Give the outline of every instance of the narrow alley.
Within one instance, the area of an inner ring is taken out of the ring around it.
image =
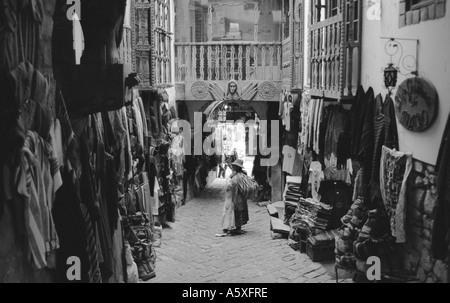
[[[289,247],[286,239],[272,240],[270,233],[270,225],[269,216],[265,207],[259,207],[255,202],[249,202],[250,221],[248,225],[243,228],[246,234],[239,236],[219,238],[214,235],[220,233],[222,210],[224,201],[225,179],[218,179],[199,196],[178,210],[175,223],[170,223],[171,228],[163,231],[162,246],[156,249],[157,255],[156,269],[157,275],[150,283],[336,283],[334,276],[334,264],[324,266],[318,263],[313,263],[310,258],[295,251]]]

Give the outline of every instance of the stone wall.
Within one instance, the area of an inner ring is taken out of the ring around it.
[[[405,269],[415,275],[422,282],[434,283],[438,282],[443,283],[448,283],[448,259],[446,263],[432,258],[431,247],[431,242],[433,223],[433,214],[437,198],[437,173],[434,166],[428,165],[415,159],[414,168],[409,182],[407,194],[407,242],[402,253],[402,258]]]

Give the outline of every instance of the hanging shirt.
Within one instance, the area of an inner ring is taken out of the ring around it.
[[[52,152],[50,144],[46,142],[34,132],[28,132],[22,153],[20,166],[17,168],[16,179],[17,192],[25,198],[25,222],[28,244],[34,263],[38,269],[42,269],[48,265],[46,258],[48,254],[59,248],[59,241],[54,224],[52,214],[53,205],[56,192],[62,185],[62,180],[57,162]]]
[[[284,161],[283,159],[283,171],[287,173],[292,175],[294,168],[295,160],[297,152],[294,148],[287,145],[283,148]]]
[[[324,173],[322,170],[322,164],[319,162],[312,162],[310,168],[310,174],[309,183],[311,186],[311,192],[313,199],[317,202],[321,202],[321,197],[319,193],[320,189],[321,183],[324,179]]]
[[[137,126],[138,138],[139,143],[143,148],[145,143],[144,138],[144,127],[141,113],[138,100],[136,98],[133,104],[133,109],[135,116],[135,121]]]
[[[155,177],[154,186],[154,192],[153,197],[150,197],[150,208],[151,214],[155,216],[159,215],[159,209],[161,206],[160,200],[159,199],[160,191],[161,189],[159,185],[158,179],[159,178]]]
[[[293,108],[293,104],[289,102],[285,102],[284,106],[283,119],[283,124],[288,132],[291,130],[291,112]]]

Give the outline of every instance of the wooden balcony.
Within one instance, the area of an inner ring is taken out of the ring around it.
[[[356,0],[341,0],[342,4],[340,12],[331,17],[319,22],[313,22],[310,27],[311,50],[310,57],[310,77],[311,87],[310,91],[312,96],[323,98],[336,99],[340,101],[353,99],[360,82],[361,56],[361,24],[360,20],[361,12],[361,6]]]
[[[188,98],[192,95],[188,92],[193,83],[198,82],[215,82],[224,87],[231,80],[236,80],[242,88],[250,83],[257,83],[270,82],[277,87],[277,90],[281,88],[282,66],[282,50],[281,43],[274,42],[270,43],[246,42],[226,42],[188,43],[175,43],[175,50],[176,57],[175,62],[176,81],[179,88],[179,98]],[[209,95],[207,99],[211,99]],[[275,97],[271,101],[275,101]]]
[[[176,81],[181,82],[197,80],[210,81],[224,81],[233,79],[237,81],[257,80],[276,81],[280,81],[281,77],[281,43],[226,42],[212,42],[208,43],[176,43]]]

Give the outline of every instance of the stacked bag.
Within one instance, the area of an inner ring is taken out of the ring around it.
[[[368,258],[374,256],[389,262],[397,253],[396,239],[391,236],[389,220],[385,210],[381,207],[378,209],[370,210],[366,202],[363,198],[358,198],[352,206],[348,213],[341,220],[343,224],[336,239],[336,248],[335,252],[336,258],[336,263],[339,267],[351,270],[365,270],[360,266],[364,266]]]
[[[152,226],[151,226],[148,214],[142,213],[135,213],[137,214],[123,218],[125,235],[127,242],[131,248],[132,255],[137,266],[139,279],[146,281],[156,277],[155,269],[156,259],[156,252],[153,244],[154,240],[154,234]]]

